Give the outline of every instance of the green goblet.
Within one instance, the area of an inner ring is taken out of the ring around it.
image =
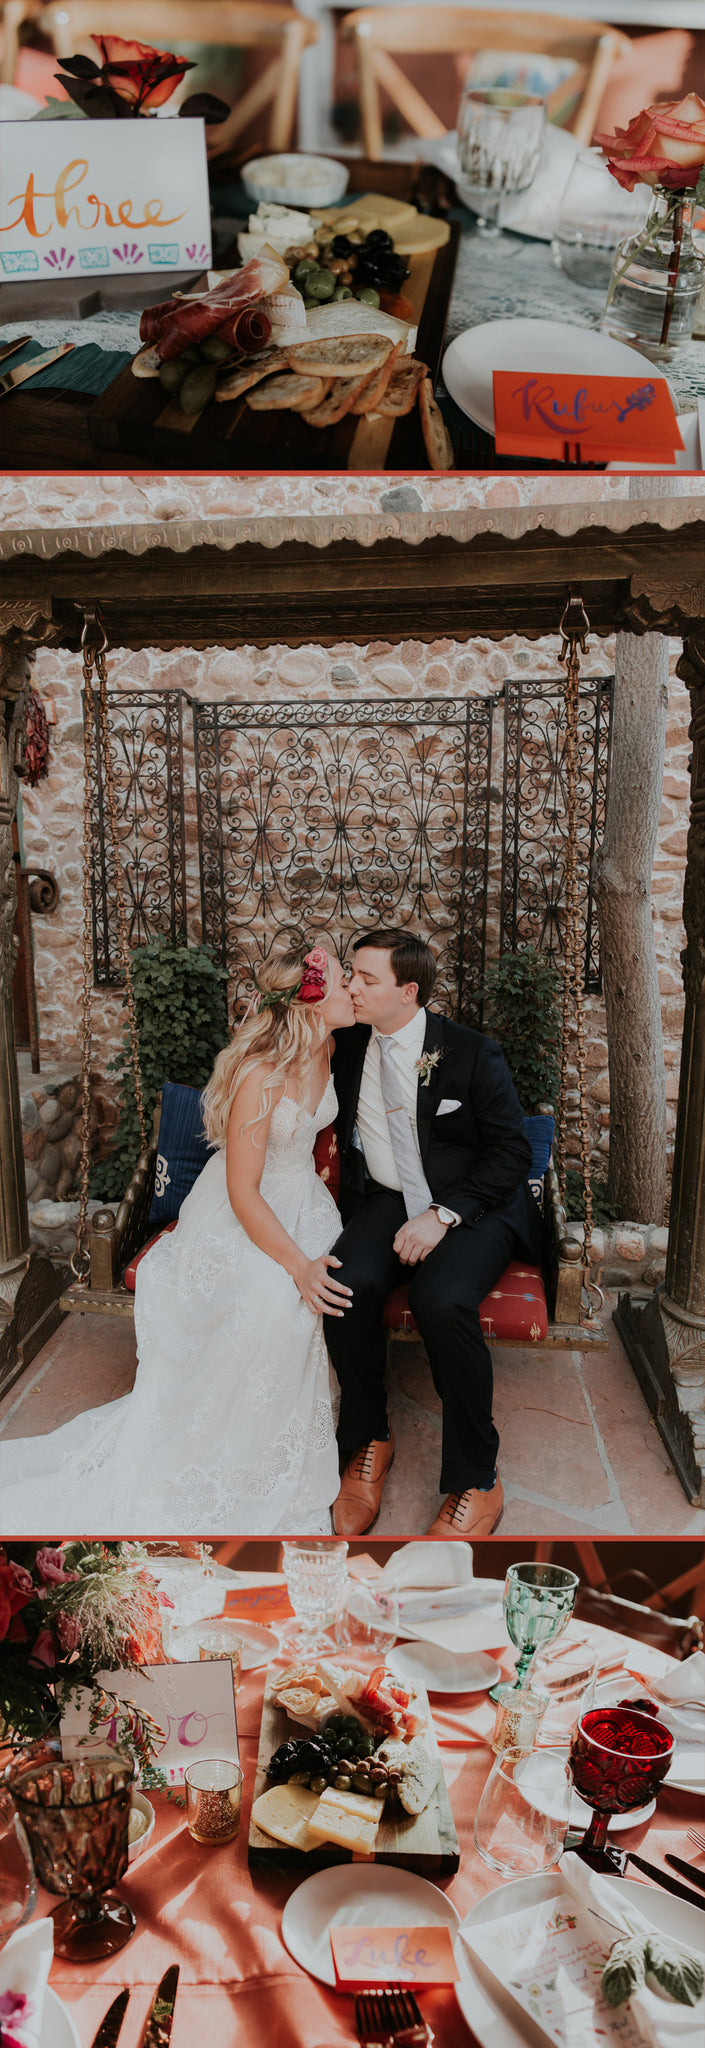
[[[510,1639],[520,1652],[516,1670],[516,1684],[510,1690],[517,1691],[523,1687],[532,1661],[537,1651],[553,1641],[564,1629],[573,1611],[579,1580],[576,1574],[562,1567],[547,1563],[527,1563],[513,1564],[508,1571],[504,1593],[504,1614]],[[499,1698],[499,1683],[490,1690],[490,1698]],[[502,1693],[506,1696],[507,1682],[502,1681]]]

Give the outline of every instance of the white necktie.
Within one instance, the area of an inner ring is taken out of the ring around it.
[[[391,1039],[379,1035],[381,1092],[387,1117],[391,1146],[401,1183],[408,1219],[427,1211],[433,1198],[424,1174],[423,1167],[413,1133],[408,1110],[399,1102],[400,1084],[394,1061]]]

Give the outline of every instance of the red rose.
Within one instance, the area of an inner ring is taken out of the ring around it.
[[[76,1618],[63,1612],[59,1612],[55,1620],[55,1626],[61,1648],[65,1655],[69,1655],[78,1648],[81,1635],[80,1625]]]
[[[95,35],[94,39],[103,57],[102,76],[118,96],[138,108],[141,113],[159,107],[171,97],[187,70],[193,67],[190,61],[161,50],[116,36]],[[165,65],[170,67],[169,77],[162,76]]]
[[[303,978],[297,993],[297,1000],[304,1002],[315,1002],[325,999],[325,979],[328,963],[326,952],[323,947],[316,947],[305,957]]]
[[[595,135],[594,140],[605,152],[610,172],[625,189],[632,191],[637,182],[679,191],[697,185],[700,173],[705,165],[705,102],[694,92],[682,100],[648,107],[633,118],[625,130],[617,129],[612,136]]]
[[[0,1559],[0,1639],[7,1637],[12,1619],[32,1596],[34,1590],[30,1575],[24,1569],[7,1560],[4,1553]]]

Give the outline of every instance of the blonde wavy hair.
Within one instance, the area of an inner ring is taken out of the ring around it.
[[[306,957],[312,948],[306,943],[272,955],[258,969],[257,986],[262,996],[271,998],[264,1008],[260,1007],[237,1024],[231,1041],[219,1054],[202,1098],[205,1131],[209,1143],[222,1150],[226,1143],[230,1115],[236,1095],[250,1074],[263,1064],[270,1070],[260,1092],[257,1117],[241,1128],[253,1128],[268,1114],[274,1088],[289,1076],[298,1080],[327,1035],[326,1026],[320,1014],[321,1004],[276,999],[299,987],[303,979]],[[325,947],[328,964],[325,977],[326,995],[330,987],[330,958]]]

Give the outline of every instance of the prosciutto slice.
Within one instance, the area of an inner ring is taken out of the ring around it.
[[[251,307],[246,307],[216,330],[219,336],[226,342],[238,347],[246,354],[251,355],[260,353],[270,340],[272,332],[272,323],[261,305]]]
[[[266,246],[260,253],[210,292],[186,297],[177,303],[171,312],[162,309],[164,316],[159,326],[156,343],[160,359],[164,361],[177,356],[190,344],[199,342],[238,319],[245,309],[252,308],[265,297],[283,288],[289,281],[288,267],[281,257]],[[238,335],[239,346],[246,345]]]
[[[167,301],[145,308],[141,315],[139,331],[140,340],[144,343],[154,343],[158,338],[162,326],[177,308],[180,302],[177,298],[172,298]]]

